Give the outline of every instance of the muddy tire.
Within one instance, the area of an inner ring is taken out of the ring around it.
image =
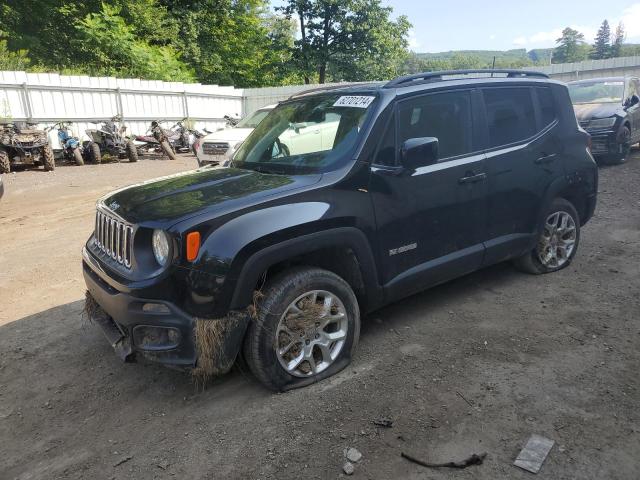
[[[88,147],[89,149],[89,157],[93,163],[98,164],[102,163],[102,156],[101,151],[99,145],[95,143],[91,143]]]
[[[7,152],[3,150],[0,150],[0,174],[5,173],[10,173],[10,166],[11,168],[10,160],[9,156]]]
[[[532,250],[514,261],[515,267],[526,273],[535,274],[551,273],[565,268],[570,265],[578,249],[580,237],[580,219],[575,207],[568,201],[562,198],[556,198],[544,215],[542,231],[539,235],[536,247]]]
[[[266,285],[255,315],[249,325],[243,348],[244,359],[255,377],[269,389],[281,391],[302,387],[326,378],[342,370],[349,364],[358,342],[360,330],[360,313],[356,297],[348,283],[333,273],[322,269],[309,267],[297,267],[280,274]]]
[[[43,149],[43,165],[45,171],[53,171],[55,168],[55,160],[53,151],[50,145],[46,145]]]
[[[620,165],[626,163],[626,162],[630,155],[631,145],[631,131],[627,125],[623,125],[617,135],[617,140],[619,147],[619,152],[604,157],[602,163],[609,165]]]
[[[80,148],[74,148],[73,153],[74,159],[77,166],[83,166],[84,164],[84,160],[81,153]]]
[[[176,160],[176,156],[174,151],[170,144],[167,140],[163,140],[165,141],[160,142],[160,147],[164,154],[168,156],[170,160]]]
[[[128,141],[126,145],[126,151],[129,162],[137,162],[138,160],[138,152],[136,148],[134,143],[132,141]]]

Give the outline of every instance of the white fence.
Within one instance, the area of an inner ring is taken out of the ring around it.
[[[86,129],[95,128],[95,124],[117,115],[122,116],[130,134],[145,134],[151,121],[163,119],[173,122],[185,118],[193,120],[195,128],[214,130],[225,125],[224,115],[242,115],[243,91],[234,87],[141,80],[137,79],[118,79],[111,77],[66,76],[59,75],[0,71],[0,120],[35,122],[42,127],[61,121],[70,122],[74,135],[83,136]],[[54,132],[52,132],[53,146],[57,145]]]
[[[626,76],[640,76],[640,55],[633,57],[623,57],[600,60],[589,60],[575,63],[555,64],[544,67],[528,68],[543,72],[555,79],[566,82],[576,80],[603,77]]]

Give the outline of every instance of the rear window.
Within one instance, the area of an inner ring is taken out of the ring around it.
[[[543,88],[536,88],[536,93],[540,111],[541,123],[541,127],[544,128],[553,122],[556,118],[555,104],[552,92],[550,88],[547,87]]]
[[[506,145],[522,141],[533,136],[536,132],[536,121],[530,87],[508,87],[506,88],[497,88],[483,89],[484,99],[486,110],[489,135],[489,148]]]

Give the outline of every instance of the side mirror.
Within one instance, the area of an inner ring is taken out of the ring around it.
[[[405,168],[413,170],[420,167],[430,165],[437,163],[438,157],[438,139],[434,137],[420,137],[408,139],[402,143],[401,150],[401,163]]]

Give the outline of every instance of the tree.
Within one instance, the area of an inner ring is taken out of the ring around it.
[[[625,33],[624,26],[622,22],[620,22],[616,29],[614,40],[611,46],[611,57],[620,57],[622,54],[622,47],[624,43],[625,39]]]
[[[3,39],[0,39],[0,70],[19,71],[26,70],[29,66],[31,61],[29,59],[27,50],[9,51],[7,47],[7,41]]]
[[[562,31],[562,36],[556,40],[557,47],[554,49],[553,60],[557,63],[568,63],[581,61],[586,58],[587,54],[585,47],[584,35],[576,30],[568,27]]]
[[[402,16],[395,21],[390,20],[391,8],[382,6],[379,0],[288,0],[287,5],[278,8],[289,18],[297,18],[300,28],[300,38],[295,42],[294,61],[304,76],[305,83],[310,83],[312,78],[323,84],[329,76],[333,80],[359,80],[380,79],[395,75],[401,68],[402,62],[408,54],[406,37],[411,26],[406,17]]]
[[[611,33],[609,23],[605,18],[597,33],[590,57],[593,59],[605,59],[611,57]]]

